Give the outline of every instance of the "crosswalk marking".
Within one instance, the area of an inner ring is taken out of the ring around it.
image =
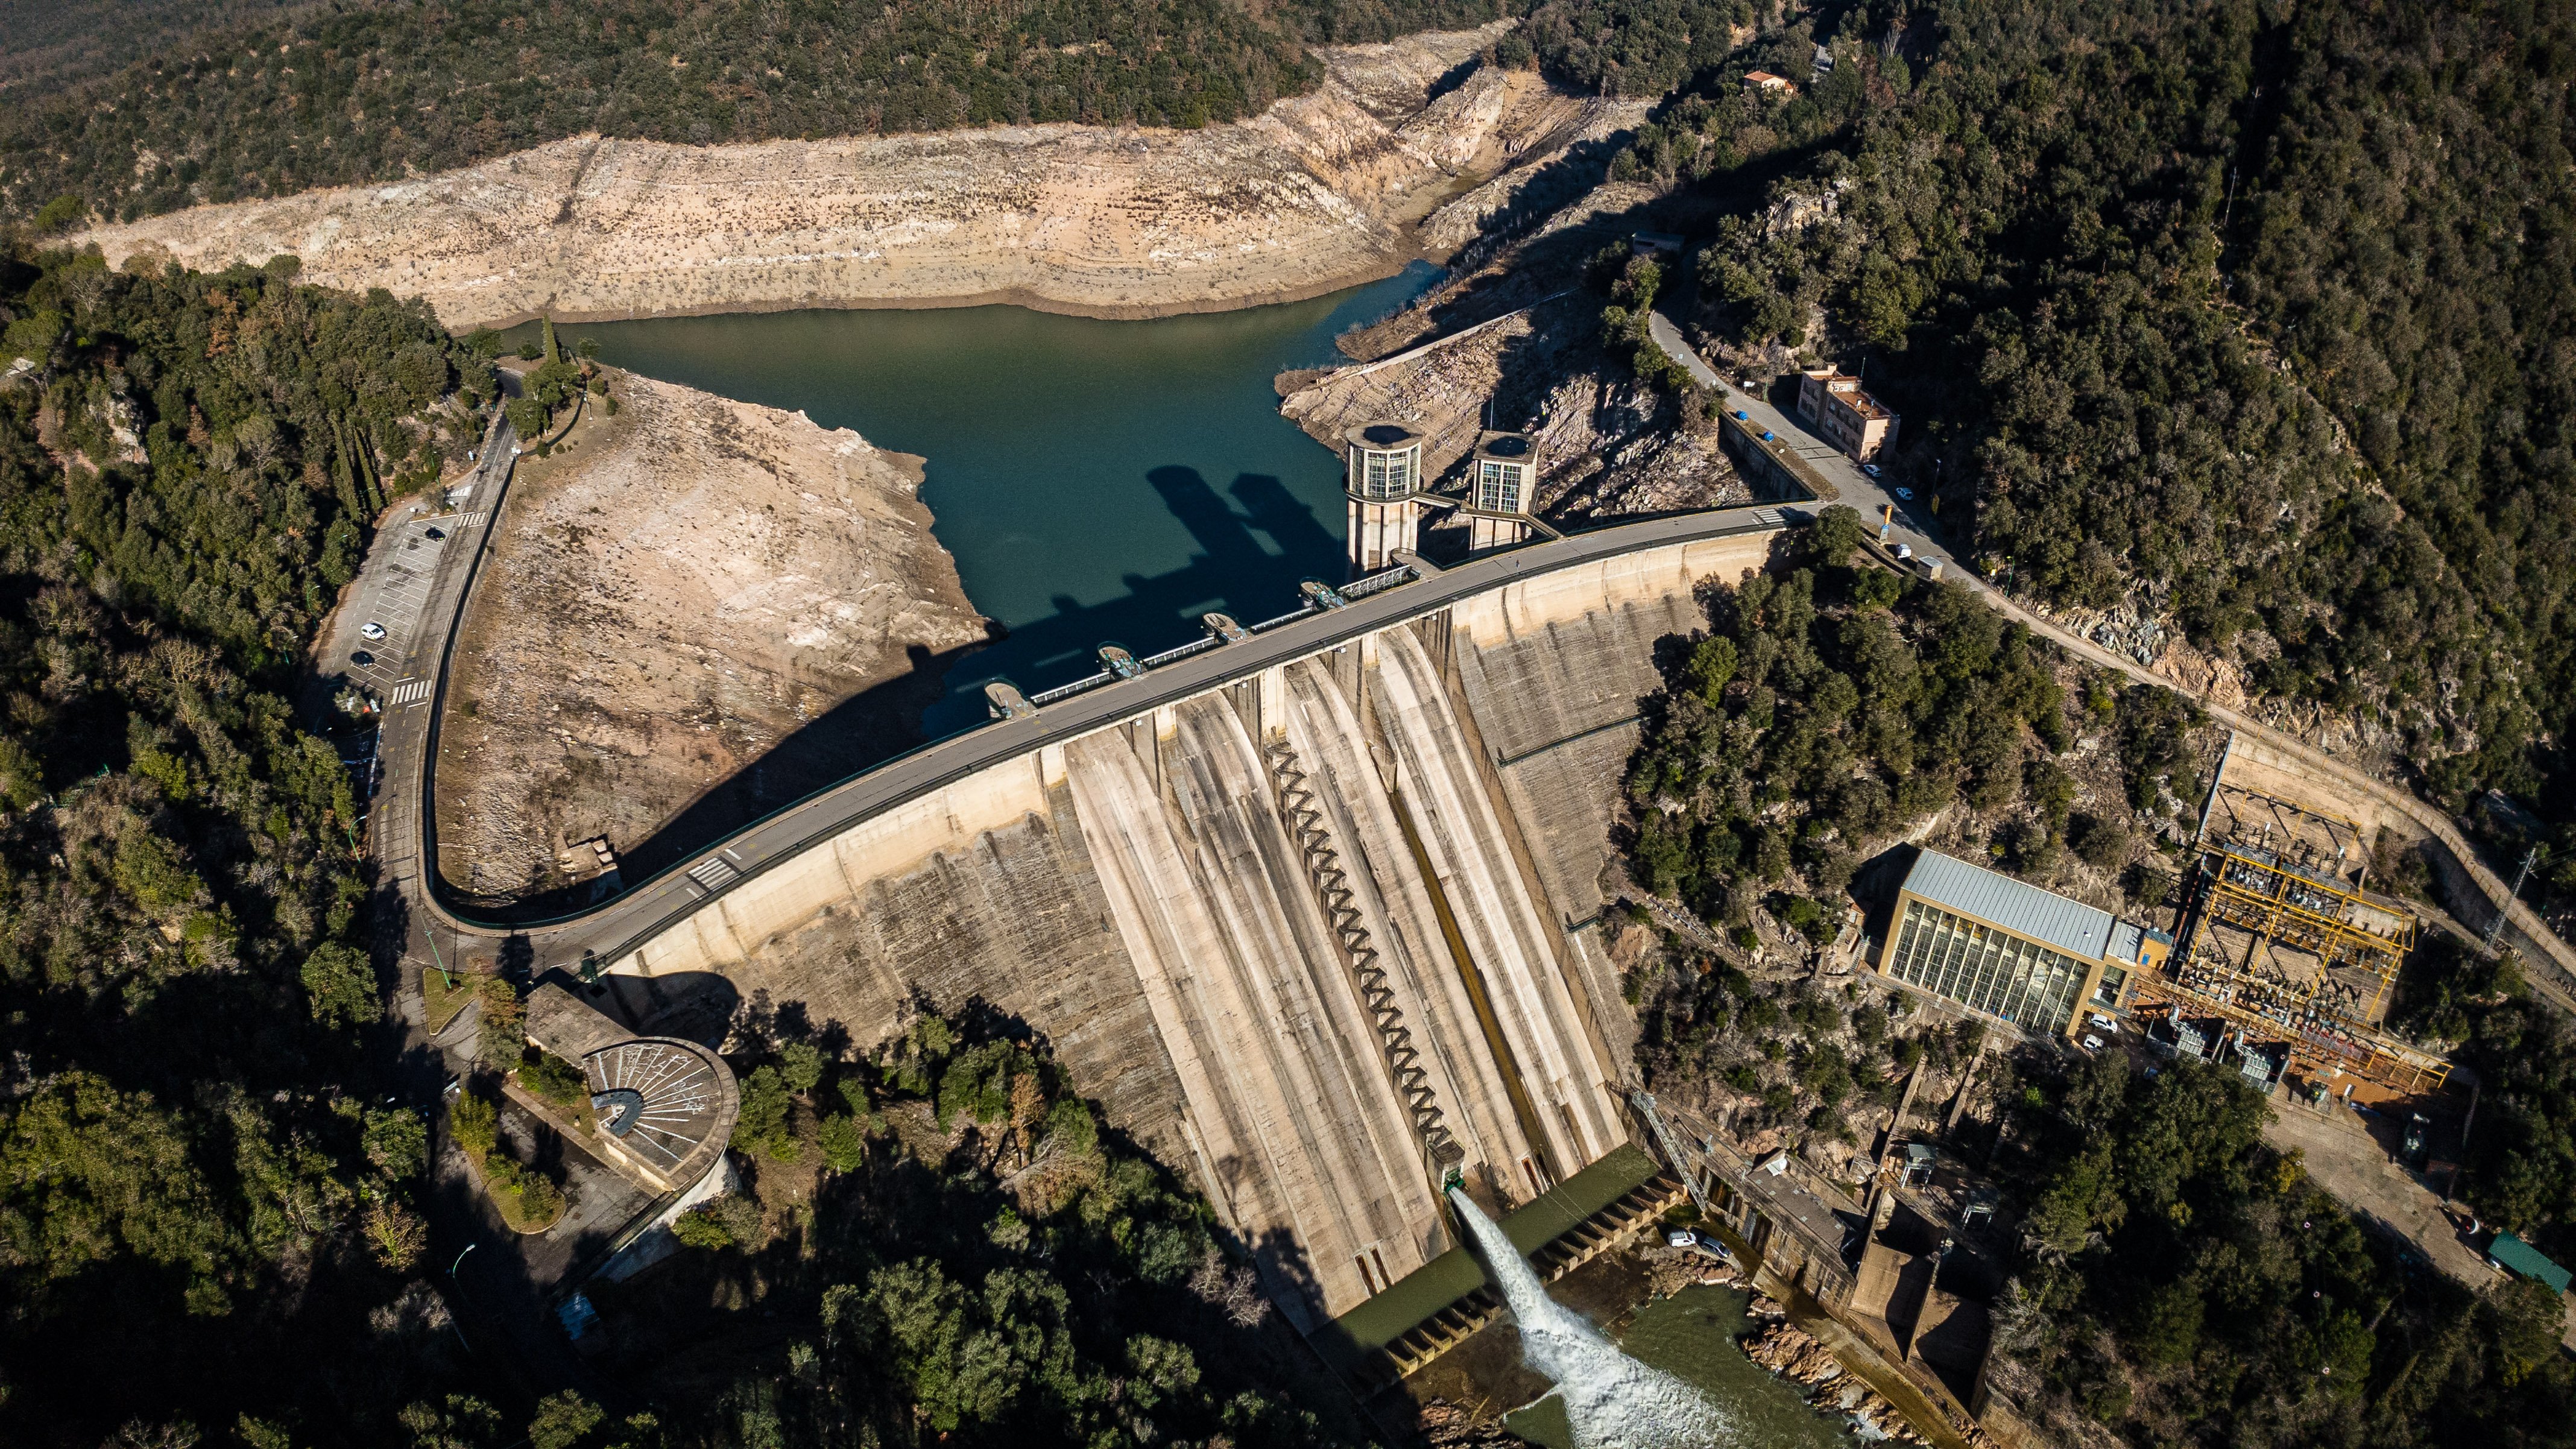
[[[390,703],[399,706],[418,704],[425,701],[434,689],[435,681],[426,677],[399,682],[393,688],[390,695]]]
[[[719,890],[740,874],[731,863],[720,857],[711,857],[688,872],[689,877],[711,892]]]
[[[488,510],[480,510],[463,514],[458,521],[465,527],[477,527],[484,523],[490,516]]]

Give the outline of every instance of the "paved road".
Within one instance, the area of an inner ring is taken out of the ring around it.
[[[2521,901],[2509,898],[2509,884],[2487,868],[2447,814],[2418,797],[2153,672],[2135,659],[2111,651],[2023,607],[1963,568],[1936,534],[1922,500],[1899,501],[1843,453],[1810,434],[1798,421],[1722,377],[1690,347],[1676,326],[1661,313],[1651,313],[1648,327],[1656,342],[1685,365],[1701,383],[1723,395],[1725,408],[1744,411],[1748,420],[1787,439],[1800,459],[1838,487],[1842,500],[1872,522],[1895,510],[1885,546],[1910,545],[1915,555],[1943,560],[1943,574],[1975,590],[1999,611],[2092,664],[2196,697],[2215,720],[2294,756],[2313,771],[2392,806],[2442,842],[2463,867],[2487,902],[2506,901],[2510,918],[2556,964],[2556,974],[2543,967],[2526,973],[2533,986],[2563,1009],[2576,1013],[2576,952]]]
[[[1429,575],[1150,671],[1140,678],[1103,686],[1047,706],[1035,717],[998,722],[915,751],[766,817],[669,871],[587,911],[524,923],[479,915],[436,892],[434,822],[428,815],[428,752],[434,748],[436,702],[388,718],[382,749],[388,764],[375,828],[381,857],[450,960],[460,951],[489,950],[496,939],[524,935],[537,966],[576,964],[586,952],[611,962],[696,910],[713,895],[833,837],[856,822],[991,766],[1091,732],[1273,665],[1291,661],[1521,578],[1680,541],[1756,531],[1776,526],[1784,510],[1763,506],[1642,521],[1532,545]],[[469,575],[468,549],[452,548],[430,599],[452,619]]]

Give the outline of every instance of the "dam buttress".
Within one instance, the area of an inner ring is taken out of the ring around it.
[[[1492,1212],[1518,1206],[1629,1140],[1619,1101],[1635,1027],[1597,933],[1610,825],[1642,698],[1656,690],[1655,641],[1704,627],[1696,589],[1760,567],[1774,535],[1760,532],[1671,544],[1532,576],[988,768],[872,818],[717,897],[613,966],[611,978],[638,1019],[688,1011],[716,975],[741,996],[840,1026],[862,1048],[901,1030],[920,997],[947,1009],[978,997],[1047,1035],[1062,1066],[1113,1122],[1194,1179],[1291,1321],[1310,1331],[1453,1247],[1439,1184],[1453,1167]]]

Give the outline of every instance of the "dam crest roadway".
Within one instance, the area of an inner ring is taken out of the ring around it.
[[[805,798],[587,911],[543,921],[491,920],[442,895],[425,761],[435,758],[436,698],[386,720],[387,778],[374,823],[387,877],[431,940],[502,942],[536,969],[593,967],[636,1029],[714,1041],[746,999],[844,1031],[861,1048],[899,1031],[924,998],[946,1010],[979,999],[1043,1032],[1077,1085],[1118,1126],[1195,1180],[1291,1320],[1311,1331],[1453,1247],[1440,1184],[1452,1170],[1495,1212],[1528,1201],[1628,1140],[1618,1096],[1635,1029],[1595,931],[1611,816],[1661,639],[1705,626],[1696,591],[1760,567],[1788,510],[1766,506],[1649,519],[1484,555],[1443,571],[1408,564],[1237,637],[1168,652],[1136,676],[1036,696],[1037,710],[947,738]],[[487,520],[444,561],[427,614],[448,621],[439,676],[499,498],[474,498]]]

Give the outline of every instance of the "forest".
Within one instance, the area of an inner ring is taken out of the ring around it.
[[[436,1373],[412,1282],[429,1126],[385,1095],[388,1053],[368,1049],[382,1006],[369,948],[371,879],[358,836],[360,802],[338,746],[299,723],[304,649],[356,563],[375,514],[474,439],[479,366],[420,306],[299,286],[290,264],[211,275],[113,273],[88,256],[0,253],[0,901],[0,1441],[93,1447],[128,1419],[241,1433],[247,1443],[288,1421],[380,1426]]]
[[[2015,1056],[2006,1141],[1996,1166],[2029,1203],[2015,1299],[1999,1313],[1998,1350],[2028,1366],[2045,1386],[2051,1412],[2112,1426],[2126,1442],[2259,1449],[2294,1446],[2508,1446],[2562,1444],[2576,1407],[2576,1368],[2557,1345],[2563,1306],[2545,1286],[2515,1280],[2477,1297],[2371,1230],[2308,1180],[2296,1156],[2276,1153],[2258,1135],[2268,1104],[2230,1070],[2180,1060],[2159,1073],[2134,1070],[2119,1052],[2079,1058],[2028,1050]]]
[[[1956,808],[1959,849],[1981,849],[2010,870],[2047,880],[2088,870],[2146,906],[2161,905],[2174,880],[2170,863],[2141,847],[2145,835],[2196,810],[2208,761],[2193,707],[2170,692],[2081,671],[1953,582],[1935,584],[1851,561],[1864,536],[1857,514],[1832,506],[1782,567],[1710,593],[1710,631],[1677,651],[1665,690],[1649,701],[1645,731],[1626,780],[1640,880],[1731,929],[1744,931],[1758,909],[1821,940],[1862,862],[1936,812]],[[2081,734],[2108,744],[2117,762],[2118,794],[2075,808],[2082,796],[2070,767]]]
[[[1501,13],[1492,0],[1292,0],[1251,10],[1218,0],[908,0],[881,6],[620,0],[570,7],[525,0],[383,1],[267,13],[243,4],[244,18],[194,31],[172,25],[162,46],[118,66],[72,64],[18,81],[0,115],[0,199],[9,215],[63,226],[86,216],[123,220],[184,207],[446,170],[586,132],[682,144],[879,134],[1053,122],[1193,127],[1245,117],[1322,79],[1308,44],[1380,40],[1429,27],[1479,25]],[[125,49],[68,33],[60,45],[118,59]]]
[[[1663,109],[1616,167],[1707,199],[1724,216],[1700,266],[1702,325],[1745,359],[1826,359],[1860,372],[1908,421],[1895,469],[1998,580],[2054,604],[2149,614],[2234,669],[2252,691],[2346,718],[2454,807],[2490,785],[2566,815],[2576,652],[2566,554],[2576,472],[2563,421],[2576,395],[2576,192],[2566,88],[2576,72],[2576,9],[2564,4],[2088,3],[1959,2],[1837,11],[1762,38]],[[1758,64],[1796,76],[1819,41],[1835,63],[1786,102],[1745,93],[1739,77]]]
[[[1038,1040],[1018,1021],[971,1003],[951,1013],[924,1012],[903,1034],[862,1055],[839,1051],[801,1027],[771,1032],[742,1057],[743,1107],[733,1143],[750,1185],[682,1219],[683,1255],[646,1278],[595,1290],[629,1381],[656,1384],[671,1444],[796,1446],[931,1441],[962,1446],[1230,1443],[1248,1449],[1330,1446],[1363,1437],[1255,1283],[1253,1271],[1217,1244],[1207,1203],[1093,1113]]]

